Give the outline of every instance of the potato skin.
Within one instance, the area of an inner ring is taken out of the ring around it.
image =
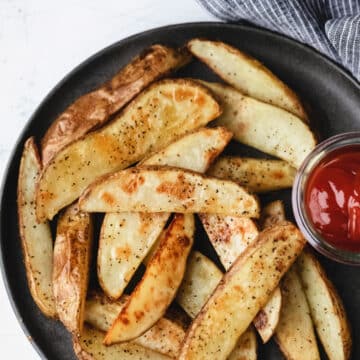
[[[57,212],[77,199],[86,187],[99,177],[106,174],[123,169],[141,160],[151,152],[162,148],[178,137],[203,126],[218,116],[221,112],[221,108],[209,90],[194,81],[183,79],[165,79],[152,84],[142,92],[110,123],[98,130],[84,136],[61,150],[54,157],[44,168],[38,182],[36,202],[37,217],[39,220],[52,219]]]
[[[79,211],[76,203],[65,210],[59,219],[57,227],[57,232],[54,249],[54,260],[53,283],[54,292],[56,307],[59,318],[68,330],[73,334],[77,336],[81,333],[83,326],[85,305],[89,276],[89,271],[93,231],[92,219],[89,214],[85,213]]]
[[[154,45],[145,50],[122,69],[110,80],[97,89],[80,97],[66,109],[63,113],[58,116],[48,129],[42,140],[42,159],[44,166],[52,159],[54,155],[67,145],[76,140],[91,130],[102,125],[109,120],[111,116],[125,105],[148,85],[189,62],[190,58],[189,54],[183,51],[179,51],[162,45]]]

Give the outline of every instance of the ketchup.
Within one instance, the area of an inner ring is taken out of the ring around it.
[[[324,157],[311,174],[307,183],[305,193],[305,203],[308,215],[315,228],[323,237],[328,242],[336,247],[346,250],[360,252],[360,146],[348,146],[333,151]]]

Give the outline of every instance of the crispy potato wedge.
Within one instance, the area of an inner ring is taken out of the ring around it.
[[[167,213],[157,213],[126,212],[122,213],[110,213],[105,215],[102,225],[100,235],[97,262],[97,270],[99,283],[106,294],[113,299],[119,298],[146,254],[149,252],[152,246],[165,226],[169,216]]]
[[[259,233],[255,224],[251,219],[240,217],[223,216],[214,214],[199,214],[200,218],[208,237],[220,259],[225,269],[228,270],[236,260],[250,245],[256,241]],[[255,318],[254,324],[260,335],[264,343],[268,341],[273,334],[278,322],[281,305],[281,294],[280,289],[276,289],[271,296],[268,302]]]
[[[127,284],[163,229],[170,215],[169,213],[134,213],[128,212],[119,214],[113,213],[105,215],[101,230],[98,254],[98,276],[101,286],[107,295],[115,299],[120,296]],[[154,154],[143,162],[144,165],[167,165],[181,167],[200,172],[205,172],[215,157],[220,154],[231,138],[231,133],[224,128],[202,128],[179,139],[162,150]]]
[[[52,317],[56,317],[56,311],[53,293],[52,279],[53,263],[53,242],[50,229],[48,222],[38,223],[35,214],[35,196],[36,182],[40,173],[41,168],[41,164],[34,138],[29,138],[25,143],[20,165],[18,181],[17,197],[19,229],[28,285],[31,294],[33,299],[41,311],[47,316]]]
[[[104,335],[104,333],[85,324],[82,332],[79,338],[77,337],[73,337],[73,345],[74,351],[79,360],[137,360],[141,359],[156,360],[166,360],[171,359],[167,356],[159,353],[150,349],[148,349],[132,342],[129,342],[121,344],[116,344],[112,346],[105,346],[102,342]]]
[[[208,258],[204,255],[197,251],[193,251],[189,257],[184,277],[180,287],[177,293],[176,300],[178,304],[182,307],[191,318],[195,318],[199,312],[219,283],[223,276],[223,274],[219,268]]]
[[[208,175],[237,182],[246,187],[251,191],[257,193],[263,193],[288,188],[292,186],[296,173],[296,169],[291,166],[286,162],[281,160],[275,160],[251,158],[231,157],[221,157],[210,168],[207,173]]]
[[[320,360],[320,358],[309,308],[303,288],[299,277],[293,265],[281,281],[281,287],[283,302],[280,315],[280,319],[275,334],[275,338],[286,359],[293,360],[300,360],[304,359],[311,360]]]
[[[281,200],[277,200],[268,204],[264,207],[263,207],[260,219],[260,225],[262,229],[273,226],[274,225],[282,222],[286,220],[286,216],[283,202]]]
[[[165,76],[189,62],[190,58],[189,54],[183,51],[179,51],[162,45],[154,45],[143,51],[143,53],[133,59],[110,80],[97,89],[80,97],[73,103],[61,114],[56,119],[48,129],[42,140],[42,158],[43,164],[47,164],[54,156],[57,153],[67,145],[83,136],[91,130],[107,122],[111,116],[118,111],[146,87],[151,83]]]
[[[238,341],[234,349],[230,355],[227,359],[230,360],[257,360],[257,344],[256,335],[254,330],[251,325],[242,335]]]
[[[61,321],[70,332],[77,336],[81,333],[83,327],[85,306],[89,275],[89,271],[91,256],[91,248],[93,239],[93,229],[92,220],[89,214],[80,212],[76,203],[66,209],[61,215],[58,221],[56,238],[54,248],[54,257],[53,286],[57,313]]]
[[[201,173],[206,172],[211,164],[215,159],[223,150],[230,141],[233,134],[223,127],[216,127],[214,128],[202,128],[184,136],[178,140],[172,143],[162,150],[155,153],[140,163],[140,165],[148,165],[169,166],[181,168]]]
[[[180,347],[185,335],[185,331],[182,326],[178,325],[177,322],[171,320],[165,317],[163,317],[156,323],[149,330],[139,337],[134,339],[133,342],[137,344],[169,356],[175,359],[179,352]],[[97,329],[103,331],[108,331],[110,327],[123,307],[126,303],[128,296],[124,295],[117,301],[111,301],[103,294],[93,294],[86,300],[85,315],[85,321]]]
[[[194,217],[192,214],[176,214],[154,256],[149,263],[142,279],[138,284],[109,330],[105,338],[104,343],[108,345],[118,342],[122,342],[131,340],[141,335],[156,323],[165,313],[167,308],[175,296],[183,278],[186,266],[186,261],[192,246],[195,228]]]
[[[146,89],[129,104],[116,119],[98,131],[93,132],[74,142],[59,152],[44,169],[40,178],[37,191],[37,216],[39,220],[50,219],[62,208],[76,200],[85,188],[97,178],[102,175],[125,168],[141,159],[149,152],[163,147],[177,137],[190,131],[205,125],[220,114],[220,107],[208,90],[194,81],[179,79],[169,79],[157,82]]]
[[[304,159],[313,149],[316,145],[315,137],[307,125],[302,122],[298,117],[284,110],[257,100],[246,96],[229,86],[217,83],[207,83],[202,81],[201,83],[209,87],[219,99],[223,107],[223,113],[214,124],[227,127],[234,135],[234,139],[245,144],[286,161],[296,168],[299,168]]]
[[[236,261],[230,269],[224,276],[220,283],[206,304],[193,322],[188,331],[180,353],[179,360],[190,359],[207,359],[216,357],[216,359],[226,359],[230,354],[239,338],[246,330],[257,313],[267,302],[270,294],[274,291],[279,281],[298,256],[306,242],[298,229],[290,223],[286,223],[264,230],[259,236],[257,242],[252,244]]]
[[[259,311],[253,322],[264,344],[267,343],[274,334],[279,322],[282,305],[282,294],[280,289],[278,286],[271,296],[265,307]],[[262,210],[260,225],[262,229],[267,228],[285,221],[286,219],[284,207],[282,201],[278,200],[266,205]]]
[[[309,250],[305,250],[298,259],[297,264],[300,276],[309,305],[311,316],[313,320],[316,331],[329,359],[332,360],[344,360],[350,358],[352,342],[350,326],[341,300],[335,288],[326,275],[324,270],[316,258]]]
[[[200,213],[199,217],[202,223],[210,241],[219,257],[221,262],[226,270],[228,270],[237,258],[249,245],[255,241],[259,233],[256,224],[251,219],[243,217],[228,216],[224,216],[216,214],[208,214]]]
[[[199,252],[194,250],[189,257],[185,275],[176,297],[177,302],[187,313],[191,318],[195,318],[209,298],[221,280],[223,276],[222,272],[219,269],[211,260]],[[228,359],[237,360],[247,359],[246,360],[256,359],[257,346],[256,337],[251,326],[240,338]]]
[[[79,199],[79,206],[83,211],[92,212],[121,212],[128,211],[193,213],[197,212],[212,213],[220,213],[227,215],[254,217],[259,217],[259,206],[257,198],[249,193],[239,185],[230,181],[206,177],[201,174],[178,168],[164,167],[146,167],[142,166],[128,169],[103,177],[89,186]]]
[[[227,82],[243,93],[254,98],[286,110],[304,120],[308,122],[308,117],[299,97],[283,82],[261,63],[257,60],[235,48],[227,44],[221,42],[198,39],[193,39],[188,42],[187,46],[191,53],[206,64],[217,74]]]
[[[263,343],[267,343],[274,334],[276,329],[279,322],[282,305],[282,295],[279,287],[277,287],[272,294],[269,299],[265,306],[260,310],[254,319],[253,323],[263,342]]]

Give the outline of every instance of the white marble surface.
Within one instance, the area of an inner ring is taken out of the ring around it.
[[[36,107],[54,85],[75,66],[92,54],[110,44],[132,34],[151,28],[174,23],[215,20],[193,0],[172,1],[168,0],[63,0],[59,1],[37,0],[0,0],[0,109],[2,128],[0,135],[0,173],[2,177],[9,155],[21,130]],[[0,328],[1,358],[8,358],[33,360],[39,357],[23,333],[11,309],[2,281],[0,281]]]

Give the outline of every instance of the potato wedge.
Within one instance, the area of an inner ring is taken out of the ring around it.
[[[269,296],[276,287],[281,278],[298,256],[306,242],[300,232],[294,225],[287,223],[264,230],[258,237],[258,241],[250,246],[236,261],[230,269],[224,276],[220,283],[206,304],[193,322],[188,331],[180,353],[179,360],[190,359],[207,359],[211,358],[226,359],[230,354],[239,338],[246,330],[255,316],[268,300]]]
[[[280,315],[280,319],[275,334],[275,338],[286,359],[293,360],[300,360],[304,359],[311,360],[320,360],[320,358],[313,326],[310,315],[310,311],[300,279],[293,265],[281,281],[281,287],[283,303]]]
[[[255,224],[251,219],[240,217],[223,216],[214,214],[199,214],[200,219],[208,236],[208,237],[221,261],[225,269],[228,270],[236,260],[250,245],[256,241],[259,233]],[[265,344],[272,336],[278,322],[281,305],[281,292],[277,288],[270,297],[268,302],[254,319],[254,325]]]
[[[210,168],[207,173],[208,175],[237,182],[249,189],[251,191],[257,193],[263,193],[288,188],[292,186],[296,173],[296,169],[291,166],[286,162],[281,160],[275,160],[251,158],[231,157],[221,157]]]
[[[76,200],[85,188],[97,178],[102,175],[125,168],[141,159],[149,152],[163,147],[177,137],[190,131],[205,125],[220,114],[220,107],[208,90],[194,81],[179,79],[169,79],[157,82],[146,89],[129,104],[116,119],[98,131],[93,132],[74,142],[59,152],[44,169],[40,178],[37,191],[37,216],[39,220],[50,219],[62,208]]]
[[[106,214],[104,218],[101,230],[98,254],[98,276],[101,286],[106,294],[115,300],[120,296],[134,273],[162,231],[170,215],[169,213],[134,213],[129,212],[118,214],[114,213]],[[194,132],[184,136],[157,153],[151,156],[142,163],[146,165],[167,165],[181,167],[200,172],[205,172],[215,157],[220,154],[231,138],[231,133],[224,128],[202,128]]]
[[[73,336],[73,343],[74,351],[79,360],[137,360],[141,359],[156,360],[166,360],[170,359],[168,356],[164,355],[131,342],[120,344],[116,344],[112,346],[105,346],[102,342],[104,335],[104,333],[85,324],[82,332],[79,338]]]
[[[286,216],[283,202],[281,200],[277,200],[268,204],[264,207],[263,207],[260,219],[260,225],[262,229],[273,226],[274,225],[282,222],[286,220]]]
[[[195,227],[194,218],[192,214],[177,214],[168,228],[163,240],[156,252],[154,256],[149,263],[142,279],[138,284],[109,330],[106,335],[104,343],[108,345],[118,342],[123,342],[131,340],[141,335],[156,323],[164,314],[167,308],[175,296],[185,273],[186,261],[192,246]]]
[[[225,43],[200,39],[192,39],[187,46],[191,53],[205,63],[217,74],[227,82],[245,94],[262,101],[286,110],[304,120],[308,122],[308,117],[299,97],[283,82],[266,67],[257,60],[237,49]]]
[[[194,250],[189,257],[185,275],[176,297],[177,302],[187,313],[191,318],[195,318],[220,282],[223,276],[222,272],[219,269],[211,260],[199,252]],[[230,355],[228,359],[237,360],[247,359],[246,360],[256,359],[257,346],[256,337],[251,326],[248,328],[238,341],[233,351]]]
[[[256,329],[264,343],[268,342],[274,334],[279,322],[282,305],[282,294],[280,288],[277,287],[264,308],[259,311],[253,322]],[[285,221],[286,219],[284,207],[282,201],[278,200],[266,205],[262,210],[260,225],[262,229],[270,227]]]
[[[56,153],[72,142],[78,139],[96,127],[98,127],[108,121],[111,116],[118,111],[146,87],[151,83],[158,79],[167,75],[171,72],[184,65],[190,60],[190,56],[186,52],[177,50],[161,45],[153,45],[144,51],[123,68],[110,80],[97,89],[80,97],[66,109],[63,113],[58,116],[48,129],[42,140],[42,160],[44,165],[49,163]]]
[[[259,233],[256,224],[251,219],[243,217],[228,216],[224,216],[216,214],[208,214],[200,213],[199,217],[202,223],[210,241],[219,257],[221,262],[226,270],[228,270],[237,258],[249,245],[255,241]]]
[[[92,220],[89,214],[80,212],[76,203],[66,209],[61,215],[58,221],[56,238],[54,248],[54,257],[53,286],[57,313],[61,321],[70,332],[76,336],[80,334],[83,328],[85,304],[89,277],[89,271],[91,256],[91,250],[93,234],[93,229]]]
[[[238,341],[234,349],[230,355],[226,360],[257,360],[257,344],[256,335],[254,330],[251,325],[242,335]]]
[[[53,261],[53,242],[50,229],[48,222],[38,223],[35,214],[35,196],[36,182],[40,173],[41,168],[41,164],[34,138],[29,138],[25,143],[20,165],[18,181],[17,198],[19,229],[28,285],[31,294],[33,299],[41,311],[47,316],[52,317],[56,317],[56,311],[53,293],[52,281]]]
[[[209,178],[197,173],[178,168],[164,167],[146,167],[142,166],[128,169],[103,177],[89,186],[79,199],[79,206],[83,211],[92,212],[121,212],[128,211],[193,213],[197,212],[212,213],[220,213],[226,215],[253,217],[259,217],[259,205],[256,197],[250,194],[243,188],[236,183],[215,178]]]
[[[296,168],[299,168],[306,156],[312,151],[316,144],[314,135],[306,124],[303,123],[299,118],[284,110],[257,100],[246,96],[229,86],[217,83],[211,83],[201,82],[210,88],[221,102],[223,107],[223,113],[214,124],[227,127],[234,135],[234,139],[247,145],[286,161]]]
[[[195,318],[223,277],[223,273],[209,258],[197,251],[193,251],[189,257],[184,277],[180,287],[177,293],[176,300],[178,304],[182,307],[191,318]]]
[[[181,344],[185,336],[185,330],[175,322],[163,316],[157,323],[141,336],[133,340],[134,343],[174,358],[176,358],[179,352]],[[96,329],[107,332],[123,307],[126,303],[128,296],[124,295],[117,301],[111,301],[103,294],[93,294],[86,300],[85,315],[85,321]]]
[[[157,213],[125,212],[123,213],[110,213],[105,215],[102,225],[100,235],[97,262],[97,270],[99,283],[104,291],[110,298],[115,299],[120,297],[145,256],[150,250],[152,246],[165,226],[170,214],[165,213]]]
[[[313,254],[309,251],[305,250],[298,259],[297,264],[300,276],[309,305],[311,316],[313,320],[316,331],[329,359],[332,360],[344,360],[350,358],[352,342],[350,326],[341,300],[336,290],[326,275],[324,270]]]
[[[273,292],[265,306],[260,310],[254,319],[253,323],[263,342],[263,343],[267,343],[274,334],[279,322],[282,305],[282,296],[279,286]]]
[[[201,128],[175,141],[162,150],[157,152],[141,162],[140,165],[169,166],[181,168],[201,173],[205,173],[211,164],[215,159],[223,150],[230,141],[232,137],[232,133],[223,127],[217,127],[213,128]]]

